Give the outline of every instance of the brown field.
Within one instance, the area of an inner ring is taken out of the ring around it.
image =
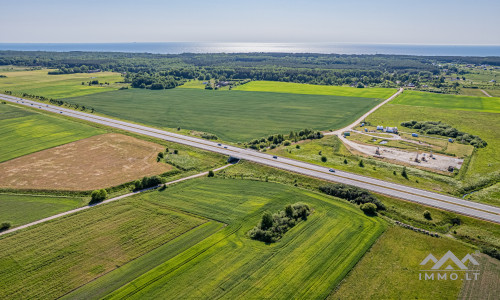
[[[14,159],[0,164],[0,187],[18,189],[69,190],[77,191],[111,187],[143,177],[164,173],[171,169],[171,165],[156,162],[157,153],[163,150],[163,146],[120,134],[111,133],[91,137],[67,144]]]

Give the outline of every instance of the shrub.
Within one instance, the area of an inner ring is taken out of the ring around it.
[[[178,154],[179,153],[177,149],[173,151],[174,154]]]
[[[296,204],[286,206],[284,211],[279,211],[278,213],[272,214],[269,212],[265,212],[262,216],[262,218],[258,225],[248,232],[250,238],[268,243],[276,242],[278,240],[292,227],[296,225],[301,220],[306,220],[311,211],[308,205],[301,203],[294,203]]]
[[[4,231],[9,229],[11,227],[11,223],[9,222],[2,222],[0,225],[0,231]]]
[[[159,176],[155,175],[155,176],[148,177],[146,176],[141,179],[143,180],[138,180],[134,181],[134,184],[135,190],[145,189],[147,188],[156,186],[161,184],[164,183],[164,179]]]
[[[214,173],[211,169],[208,173],[208,177],[214,177]]]
[[[300,149],[300,145],[296,145],[296,149]]]
[[[423,215],[425,219],[430,220],[432,219],[431,213],[430,212],[426,210],[427,211],[424,211]]]
[[[404,178],[408,179],[408,175],[407,172],[406,167],[403,167],[402,173],[401,174]]]
[[[322,156],[321,159],[322,162],[327,162],[327,157],[326,156]]]
[[[161,159],[164,158],[164,153],[163,152],[159,152],[157,156],[159,156],[157,157]]]
[[[370,215],[376,215],[377,207],[375,204],[371,203],[365,203],[360,206],[360,208],[365,214]]]
[[[102,189],[98,190],[94,190],[91,194],[91,199],[90,204],[97,203],[102,201],[107,198],[107,193],[105,189]]]
[[[348,163],[347,159],[344,159],[343,163],[345,164],[349,164]]]
[[[358,167],[364,167],[364,163],[363,160],[360,160],[358,165],[360,166]]]
[[[320,191],[326,194],[344,199],[356,204],[372,203],[375,204],[378,210],[385,210],[385,205],[369,192],[360,188],[343,184],[327,184],[319,187]]]

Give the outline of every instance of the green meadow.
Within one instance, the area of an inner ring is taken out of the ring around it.
[[[6,78],[0,78],[0,94],[6,90],[11,91],[17,94],[27,93],[33,95],[41,96],[58,99],[62,98],[79,96],[107,91],[116,90],[128,84],[116,83],[123,80],[119,73],[109,72],[87,73],[81,73],[54,75],[48,75],[48,71],[54,71],[50,69],[41,69],[43,70],[25,71],[17,71],[3,72],[0,69],[0,75],[6,75]],[[109,82],[109,85],[94,85],[90,86],[86,83],[92,80],[97,80],[101,83]]]
[[[92,208],[27,229],[0,237],[0,251],[2,255],[0,262],[0,299],[55,299],[96,278],[118,268],[136,258],[144,255],[207,221],[201,218],[170,210],[161,204],[138,202],[130,198]]]
[[[321,130],[340,128],[347,125],[377,104],[380,100],[369,98],[337,96],[291,94],[262,92],[228,91],[212,91],[186,88],[182,89],[176,89],[156,91],[137,89],[132,89],[102,93],[67,99],[67,101],[93,107],[99,113],[122,119],[164,128],[177,128],[190,129],[215,134],[221,139],[236,142],[243,142],[277,133],[288,133],[292,130],[300,130],[306,128]]]
[[[0,194],[0,222],[3,222],[7,221],[11,223],[11,227],[15,227],[41,219],[85,205],[88,201],[82,198],[72,197],[61,197],[42,195],[31,195],[9,194]]]
[[[136,196],[133,201],[142,205],[156,205],[202,216],[228,224],[224,228],[188,249],[172,257],[168,256],[159,265],[114,291],[106,287],[105,282],[113,282],[114,271],[108,274],[106,279],[97,279],[98,286],[103,287],[100,293],[93,294],[91,298],[197,298],[276,298],[280,299],[299,298],[325,298],[357,262],[385,229],[385,223],[377,217],[367,217],[356,206],[316,193],[281,184],[244,180],[213,178],[202,178],[184,182],[166,189]],[[285,234],[281,240],[273,244],[251,240],[246,233],[257,224],[264,211],[274,212],[283,209],[285,205],[301,201],[309,205],[315,210],[306,220],[300,223]],[[72,294],[68,294],[66,298],[78,298],[84,294],[77,290]],[[91,290],[83,286],[82,291]],[[123,276],[118,272],[117,277]]]
[[[396,89],[384,88],[358,88],[338,86],[334,86],[318,85],[270,81],[252,81],[246,84],[234,87],[235,90],[246,91],[274,92],[279,93],[305,94],[355,97],[377,98],[384,99],[388,98],[397,91]]]
[[[475,150],[468,164],[457,179],[462,180],[462,187],[473,187],[491,183],[498,182],[500,175],[500,106],[495,111],[494,106],[484,104],[490,99],[496,104],[497,98],[484,98],[461,96],[456,96],[413,92],[409,94],[406,90],[403,95],[397,98],[391,103],[383,106],[366,119],[374,125],[397,126],[402,122],[411,120],[424,121],[441,121],[450,125],[461,131],[479,136],[489,144],[485,147]],[[489,198],[486,202],[499,204],[493,191],[489,196],[483,194],[481,199]],[[489,108],[484,111],[472,107],[468,99],[477,107],[479,101]],[[432,100],[427,100],[423,95],[430,95]]]
[[[391,102],[393,104],[410,105],[415,106],[428,107],[453,110],[459,110],[483,112],[500,113],[500,98],[496,97],[487,97],[483,95],[483,97],[471,96],[462,96],[413,91],[406,91]]]
[[[0,162],[31,153],[64,144],[106,132],[100,129],[52,115],[44,114],[10,105],[6,104],[0,104],[0,128],[2,128],[0,135]]]

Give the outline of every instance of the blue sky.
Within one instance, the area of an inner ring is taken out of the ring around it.
[[[303,0],[209,1],[187,0],[169,1],[147,0],[91,0],[79,1],[46,0],[42,1],[24,0],[6,1],[1,4],[2,14],[0,21],[0,42],[62,42],[158,42],[181,41],[224,42],[322,42],[377,43],[442,44],[485,44],[500,45],[499,21],[500,1],[486,0],[465,1],[435,0],[398,1],[394,0],[353,0],[349,1]]]

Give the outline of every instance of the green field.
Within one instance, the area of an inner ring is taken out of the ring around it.
[[[8,221],[11,223],[11,227],[15,227],[66,211],[85,205],[89,201],[85,201],[83,198],[69,197],[64,197],[28,195],[4,194],[0,194],[0,222]]]
[[[202,219],[165,208],[165,204],[156,204],[148,202],[137,202],[130,198],[93,208],[9,235],[0,237],[0,251],[2,255],[0,262],[0,299],[52,299],[57,298],[88,282],[129,262],[168,242],[180,235],[206,222]]]
[[[137,195],[134,202],[169,207],[221,221],[229,225],[222,230],[174,257],[165,259],[163,263],[114,292],[108,298],[130,297],[137,298],[212,298],[216,297],[235,298],[325,298],[361,257],[386,227],[380,218],[367,217],[354,205],[315,193],[280,184],[253,181],[212,178],[203,178],[185,182],[162,191]],[[283,208],[287,203],[305,202],[314,209],[313,214],[305,221],[293,228],[277,243],[269,245],[248,238],[246,234],[258,221],[264,211],[275,211]],[[102,297],[105,293],[94,296]]]
[[[2,128],[0,135],[0,162],[31,153],[71,142],[106,132],[93,127],[55,116],[43,114],[9,105],[0,104],[0,128]]]
[[[378,98],[384,99],[388,98],[397,91],[396,89],[382,88],[357,88],[336,86],[317,85],[285,82],[267,81],[252,81],[248,83],[234,88],[235,90],[285,93],[302,94],[321,95],[342,96],[355,97]]]
[[[464,96],[451,95],[431,93],[415,91],[409,91],[407,90],[391,102],[393,104],[409,105],[416,106],[437,108],[453,110],[461,110],[483,112],[500,113],[500,98],[496,97],[486,97]]]
[[[0,78],[0,94],[6,90],[11,91],[17,94],[22,93],[59,99],[69,97],[73,97],[102,92],[107,91],[116,90],[128,84],[115,83],[123,80],[120,74],[111,72],[87,73],[64,74],[58,75],[48,75],[49,69],[44,69],[40,70],[30,71],[0,72],[0,75],[6,75],[6,78]],[[102,83],[107,82],[111,85],[94,85],[90,86],[87,84],[82,85],[82,81],[85,83],[92,80],[97,80]]]
[[[444,238],[435,238],[399,227],[391,227],[381,237],[342,283],[340,287],[329,299],[457,299],[464,281],[458,280],[425,281],[419,279],[419,273],[422,268],[419,264],[430,252],[439,258],[450,250],[460,258],[469,253],[473,253],[473,249],[461,243]]]
[[[426,106],[428,103],[422,103],[421,93],[418,93],[414,103],[410,96],[414,94],[405,92],[404,101],[400,101],[398,97],[394,103],[386,104],[367,118],[368,121],[375,125],[392,126],[398,126],[401,122],[410,120],[427,121],[441,121],[450,125],[461,131],[480,136],[484,140],[489,144],[484,148],[476,149],[469,164],[465,174],[462,174],[458,179],[463,180],[462,185],[466,187],[498,182],[500,175],[500,124],[499,119],[500,107],[494,112],[484,112],[476,110],[463,111],[471,107],[464,103],[469,97],[473,102],[476,97],[457,96],[432,94],[434,101],[448,103],[434,107]],[[487,198],[486,202],[500,204],[494,193],[489,196],[483,195],[482,199]],[[438,106],[455,107],[452,109],[446,109]],[[485,99],[493,99],[494,102],[496,98],[484,98]],[[406,128],[405,131],[412,131]]]
[[[236,142],[244,142],[276,133],[288,133],[292,130],[300,130],[306,128],[313,128],[319,130],[339,128],[347,125],[374,106],[379,103],[378,99],[354,97],[311,95],[259,92],[227,91],[221,92],[186,88],[157,91],[133,89],[102,93],[67,99],[67,101],[93,107],[100,113],[114,117],[154,126],[168,128],[175,128],[179,127],[216,134],[220,139]]]

